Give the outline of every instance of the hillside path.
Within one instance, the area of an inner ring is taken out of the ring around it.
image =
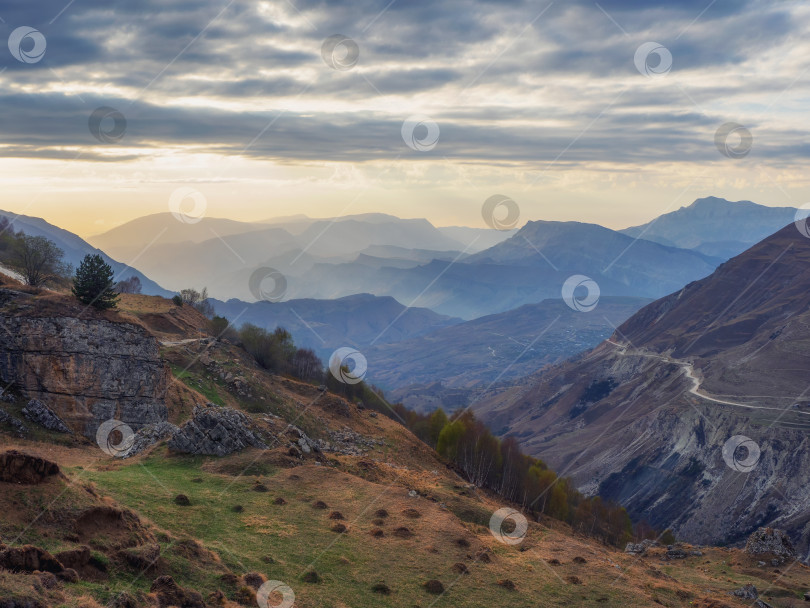
[[[716,403],[750,409],[784,411],[784,408],[763,406],[759,406],[743,403],[719,399],[700,391],[701,381],[696,375],[692,363],[657,353],[635,348],[631,349],[624,345],[609,339],[606,341],[619,349],[621,355],[626,355],[657,358],[663,362],[680,366],[683,371],[685,376],[689,379],[691,384],[690,393],[702,399]],[[794,409],[793,412],[807,416],[810,416],[810,412],[804,412]]]

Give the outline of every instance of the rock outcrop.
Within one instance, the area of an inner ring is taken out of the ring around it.
[[[33,303],[30,295],[7,289],[0,290],[0,382],[13,384],[26,398],[42,400],[71,429],[92,438],[101,422],[117,418],[135,430],[145,425],[166,420],[167,412],[164,400],[171,373],[159,357],[157,341],[142,326],[91,314],[85,317],[64,315]]]
[[[5,424],[11,427],[16,435],[19,437],[24,437],[28,434],[28,430],[24,424],[9,414],[0,407],[0,424]]]
[[[762,555],[775,556],[779,558],[792,558],[796,556],[796,552],[790,540],[782,530],[771,528],[760,528],[749,536],[745,546],[745,552],[751,555]]]
[[[136,455],[146,450],[152,446],[165,439],[173,437],[179,431],[179,427],[166,421],[163,421],[158,423],[145,426],[138,430],[133,437],[131,446],[124,452],[117,455],[121,458],[128,458]]]
[[[72,432],[60,417],[38,399],[31,399],[23,409],[22,414],[31,421],[45,429],[68,434]]]
[[[233,409],[209,404],[209,407],[195,407],[192,420],[185,423],[172,437],[168,443],[170,449],[180,452],[196,454],[222,456],[251,447],[263,448],[267,447],[253,430],[251,420],[243,413]]]

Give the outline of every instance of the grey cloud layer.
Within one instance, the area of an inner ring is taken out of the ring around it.
[[[693,93],[701,105],[717,103],[723,111],[695,107],[674,78],[677,71],[694,75],[741,64],[766,53],[803,26],[791,18],[789,3],[706,1],[665,2],[603,0],[598,4],[577,0],[550,5],[544,2],[453,0],[443,2],[398,0],[385,11],[388,1],[308,1],[270,3],[267,11],[258,2],[209,2],[202,0],[119,2],[83,0],[65,8],[65,1],[21,2],[3,8],[0,35],[6,37],[18,25],[34,26],[44,33],[49,44],[44,61],[25,66],[4,52],[0,111],[5,123],[0,155],[58,158],[71,156],[58,147],[96,145],[87,128],[87,118],[96,106],[109,105],[122,111],[129,121],[124,142],[137,155],[148,155],[154,146],[196,145],[217,153],[240,153],[272,119],[281,116],[245,153],[256,158],[353,161],[420,156],[403,145],[399,127],[410,112],[381,110],[378,91],[393,101],[381,105],[421,111],[426,104],[442,130],[436,156],[520,162],[552,160],[621,92],[620,98],[566,154],[566,161],[699,160],[716,157],[711,137],[736,99],[744,100],[759,84],[734,82]],[[654,88],[632,66],[637,45],[652,39],[668,46],[674,58],[671,84]],[[361,58],[355,71],[334,72],[319,57],[322,39],[337,32],[356,38]],[[780,146],[765,142],[758,149],[773,157],[806,156],[806,147],[797,144],[802,134],[793,131]],[[81,97],[53,92],[67,86],[79,88]],[[177,98],[210,99],[211,104],[176,103]],[[81,157],[112,160],[91,147]],[[222,109],[230,103],[242,104],[240,110]]]

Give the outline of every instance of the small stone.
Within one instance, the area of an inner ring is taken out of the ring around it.
[[[176,505],[183,506],[189,506],[192,504],[187,496],[183,494],[180,494],[175,497],[174,501]]]

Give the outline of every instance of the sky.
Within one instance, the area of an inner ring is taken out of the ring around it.
[[[324,217],[370,212],[427,218],[437,225],[487,226],[481,209],[495,195],[514,199],[521,223],[534,219],[591,221],[615,228],[639,224],[707,195],[779,206],[799,206],[810,200],[808,96],[810,92],[810,5],[792,1],[699,0],[501,1],[463,0],[278,0],[128,0],[17,0],[0,5],[0,81],[0,209],[40,217],[86,237],[143,215],[169,211],[172,204],[211,217],[256,220],[296,214]]]

